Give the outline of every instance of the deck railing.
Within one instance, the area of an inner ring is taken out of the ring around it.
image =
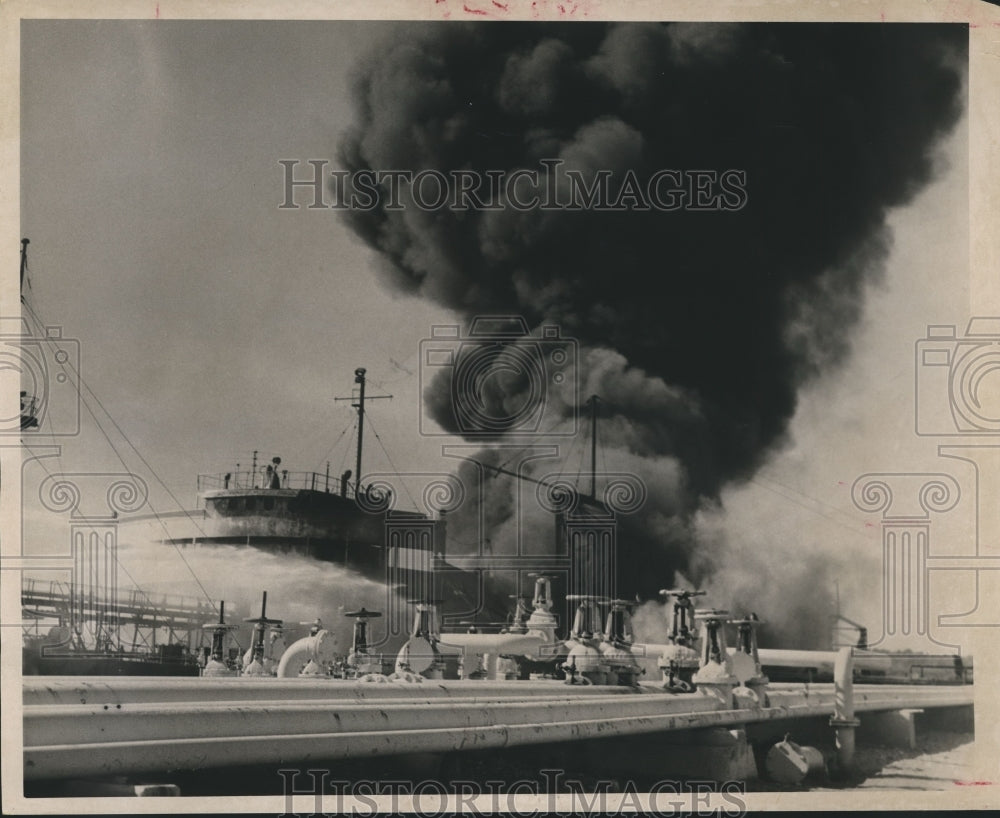
[[[214,490],[261,489],[273,488],[266,479],[265,473],[260,471],[255,475],[251,470],[212,474],[199,474],[197,478],[197,492]],[[304,489],[334,493],[341,493],[341,478],[326,474],[311,472],[294,472],[282,470],[278,472],[280,489]],[[347,483],[347,496],[353,496],[353,484]]]

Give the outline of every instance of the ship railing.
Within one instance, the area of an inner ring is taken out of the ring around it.
[[[199,474],[197,478],[197,492],[216,490],[231,490],[264,489],[270,488],[263,472],[255,474],[250,470],[225,473],[209,474]],[[323,473],[309,472],[295,472],[281,470],[279,474],[279,488],[284,489],[310,490],[331,493],[341,493],[341,478]],[[346,496],[353,497],[353,485],[348,483],[346,487]]]

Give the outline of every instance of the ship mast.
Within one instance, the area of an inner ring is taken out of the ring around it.
[[[24,391],[20,391],[20,426],[22,430],[35,428],[39,427],[39,421],[35,413],[36,409],[37,397],[28,394]],[[25,276],[27,269],[27,247],[30,241],[27,237],[21,239],[20,268],[20,302],[26,305],[23,292]]]
[[[591,487],[590,496],[596,503],[596,465],[597,431],[597,406],[599,399],[598,395],[592,394],[588,400],[587,404],[591,410]]]
[[[20,261],[20,283],[21,297],[23,301],[23,290],[25,275],[27,268],[27,246],[31,241],[27,238],[22,238],[21,243],[22,247]]]
[[[359,385],[359,393],[356,399],[352,396],[351,398],[334,397],[334,401],[347,400],[357,400],[352,405],[358,412],[358,428],[355,477],[355,497],[360,493],[360,486],[362,461],[365,402],[366,368],[359,367],[355,371],[355,383]],[[367,397],[368,400],[383,399],[391,399],[393,395],[376,395]]]

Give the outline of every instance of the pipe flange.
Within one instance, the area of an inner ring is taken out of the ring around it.
[[[850,728],[856,728],[860,726],[861,722],[857,719],[839,719],[835,717],[831,717],[829,723],[831,727],[839,728],[843,727]]]

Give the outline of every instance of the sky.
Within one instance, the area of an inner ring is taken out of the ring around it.
[[[39,90],[24,93],[24,233],[30,236],[31,299],[46,322],[63,324],[67,335],[80,339],[83,377],[141,451],[156,451],[155,468],[173,493],[191,503],[196,473],[227,471],[256,448],[269,457],[278,453],[291,470],[325,470],[325,454],[351,419],[353,410],[331,398],[351,395],[354,367],[368,366],[373,392],[394,392],[392,412],[370,419],[391,451],[404,452],[393,419],[415,407],[413,378],[418,343],[433,323],[449,320],[446,312],[386,295],[371,275],[371,258],[329,212],[282,211],[283,181],[281,159],[333,158],[338,130],[347,117],[345,85],[355,56],[365,43],[365,31],[321,30],[308,24],[204,26],[183,32],[178,26],[95,22],[91,38],[51,23],[52,38],[40,32],[38,48],[24,48],[25,81]],[[88,449],[83,455],[92,463],[110,453]],[[66,71],[52,70],[55,55]]]
[[[380,24],[99,21],[30,21],[22,29],[21,232],[30,239],[28,304],[45,325],[61,325],[64,338],[79,340],[85,397],[127,465],[148,481],[157,512],[192,506],[197,473],[230,471],[256,448],[264,459],[278,454],[291,471],[353,468],[350,405],[332,399],[351,394],[354,367],[368,367],[370,393],[394,396],[371,406],[369,420],[389,455],[368,435],[366,464],[371,471],[450,471],[453,465],[440,456],[441,437],[420,436],[419,344],[436,324],[460,323],[461,315],[431,300],[406,295],[387,285],[383,262],[333,211],[283,210],[283,160],[325,159],[335,166],[343,133],[354,121],[349,82],[362,57],[385,38]],[[804,385],[786,438],[751,477],[724,484],[718,503],[707,503],[696,513],[697,534],[712,545],[718,597],[754,590],[773,609],[785,594],[808,598],[808,582],[838,580],[844,612],[864,621],[878,617],[878,518],[855,509],[849,494],[855,478],[869,471],[939,470],[934,444],[913,435],[914,345],[931,323],[964,325],[970,315],[967,122],[964,117],[937,151],[937,177],[907,205],[889,213],[892,240],[881,283],[865,285],[866,300],[845,361]],[[60,439],[61,457],[44,460],[47,471],[122,471],[123,465],[85,407],[79,435]],[[24,553],[56,553],[65,549],[65,521],[34,503],[31,490],[46,474],[40,465],[25,467]],[[964,505],[936,531],[958,537],[970,509]],[[163,580],[163,571],[130,566],[145,582]],[[143,463],[121,440],[122,432],[142,455]],[[90,391],[115,420],[109,423]]]

